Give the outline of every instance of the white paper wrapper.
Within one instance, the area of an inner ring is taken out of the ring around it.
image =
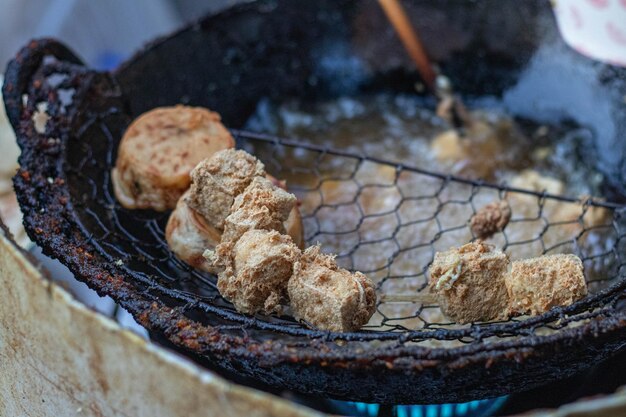
[[[592,58],[606,62],[610,64],[626,67],[626,0],[552,0],[559,28],[563,37],[568,44],[580,53]]]

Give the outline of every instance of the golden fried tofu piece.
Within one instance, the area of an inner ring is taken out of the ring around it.
[[[208,223],[200,213],[189,207],[188,203],[191,190],[187,191],[180,199],[175,209],[170,216],[166,229],[166,238],[169,246],[179,259],[196,268],[213,273],[218,273],[220,269],[210,264],[203,256],[204,250],[213,250],[221,241],[233,243],[248,230],[254,229],[275,230],[290,235],[298,247],[304,244],[302,222],[299,210],[295,203],[295,196],[274,185],[273,182],[262,177],[258,177],[248,188],[237,208],[228,218],[228,225],[223,238],[222,231]],[[292,206],[290,211],[285,217],[285,211]]]
[[[208,224],[201,216],[186,204],[185,195],[179,200],[176,208],[171,214],[166,227],[166,239],[170,248],[178,258],[193,267],[211,273],[217,274],[219,269],[210,264],[203,256],[205,250],[214,250],[221,240],[222,233]],[[299,249],[303,243],[303,231],[299,211],[295,206],[284,225],[285,230]],[[260,228],[272,229],[276,226],[272,225]],[[265,213],[260,216],[267,218]]]
[[[296,318],[305,320],[313,326],[320,329],[341,332],[356,331],[368,322],[376,308],[376,295],[373,283],[363,274],[359,272],[351,273],[344,269],[338,267],[333,256],[320,253],[320,246],[314,246],[305,250],[300,259],[295,265],[293,277],[288,282],[288,292],[291,306],[293,313]]]
[[[470,227],[474,235],[480,239],[487,239],[497,232],[503,230],[510,220],[512,212],[509,203],[505,200],[501,200],[496,202],[490,203],[478,210],[470,221]]]
[[[304,249],[305,241],[304,234],[304,230],[300,210],[297,203],[296,203],[290,213],[286,221],[284,222],[284,226],[287,234],[291,237],[295,245],[300,249]]]
[[[435,296],[444,314],[449,318],[460,324],[466,323],[504,319],[509,302],[505,281],[509,260],[506,254],[482,242],[478,241],[444,252],[437,252],[429,269],[430,279],[429,285],[431,293]]]
[[[203,108],[183,106],[161,107],[143,114],[128,127],[119,146],[116,165],[112,172],[112,180],[115,194],[119,202],[125,207],[131,209],[153,209],[159,211],[164,211],[175,207],[179,198],[188,189],[190,182],[190,172],[199,162],[221,150],[234,147],[234,140],[229,132],[221,123],[219,114],[215,113]]]
[[[287,234],[291,236],[294,242],[299,249],[304,249],[305,240],[304,239],[304,232],[300,210],[299,207],[301,202],[296,202],[296,204],[293,208],[284,224]],[[272,182],[276,186],[286,191],[287,191],[287,186],[286,181],[277,179],[267,173],[266,178]]]
[[[510,313],[514,315],[529,314],[534,315],[541,314],[556,306],[568,306],[587,295],[587,288],[584,275],[582,261],[574,254],[558,254],[556,255],[547,255],[535,258],[516,261],[512,263],[511,270],[505,279],[506,286],[510,300]]]
[[[205,250],[209,249],[212,250],[219,244],[221,237],[221,232],[207,223],[201,216],[187,205],[186,201],[189,191],[187,191],[179,200],[175,209],[169,217],[165,232],[167,242],[169,247],[178,258],[191,266],[210,273],[217,273],[218,269],[213,266],[202,256]]]
[[[255,177],[265,177],[264,165],[258,159],[246,152],[241,150],[228,149],[217,153],[211,158],[205,159],[195,167],[191,173],[192,179],[190,193],[187,199],[187,204],[203,216],[207,223],[221,231],[224,226],[224,221],[228,215],[236,196],[243,192]]]
[[[242,235],[236,243],[229,242],[220,244],[214,253],[207,251],[205,256],[213,263],[223,268],[218,277],[218,289],[224,298],[233,303],[237,311],[247,314],[280,312],[281,302],[286,301],[287,291],[287,283],[293,273],[294,264],[299,260],[300,252],[289,236],[283,235],[276,231],[258,230],[249,230]]]
[[[236,242],[246,231],[254,229],[275,230],[281,233],[286,233],[285,223],[289,218],[292,211],[296,206],[296,196],[274,185],[271,181],[264,177],[255,177],[247,188],[235,198],[230,213],[226,219],[222,238],[222,242]]]

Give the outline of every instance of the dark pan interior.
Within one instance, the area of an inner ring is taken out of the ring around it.
[[[296,6],[274,1],[264,3],[262,13],[229,12],[203,20],[171,37],[158,41],[126,63],[115,74],[127,99],[133,117],[156,106],[186,103],[217,109],[230,127],[241,127],[262,97],[281,99],[294,96],[310,99],[376,90],[411,91],[419,77],[375,1],[342,1],[302,2]],[[626,71],[589,60],[566,47],[558,35],[548,1],[482,0],[474,3],[457,0],[431,1],[406,1],[407,12],[422,36],[429,54],[450,78],[458,91],[465,96],[500,95],[510,113],[543,122],[572,120],[595,131],[598,169],[606,174],[607,190],[615,190],[614,198],[621,197],[626,176],[624,132],[626,128]]]
[[[205,106],[219,112],[228,127],[240,128],[263,97],[279,100],[295,96],[308,100],[382,90],[410,91],[419,79],[375,2],[330,1],[312,2],[275,1],[246,4],[204,19],[144,48],[112,74],[91,72],[56,42],[30,44],[10,66],[4,91],[8,112],[23,151],[15,185],[30,236],[49,254],[62,260],[79,277],[132,312],[138,321],[186,353],[239,375],[250,376],[275,387],[340,398],[385,403],[445,402],[482,398],[522,390],[573,373],[608,355],[625,337],[626,320],[623,310],[623,240],[618,239],[613,249],[615,286],[575,307],[522,323],[497,324],[408,336],[363,332],[343,337],[308,330],[288,318],[248,318],[237,314],[215,291],[214,280],[180,264],[164,246],[163,231],[167,215],[150,212],[129,212],[117,206],[111,192],[109,174],[121,136],[132,118],[154,107],[182,103]],[[589,61],[569,50],[559,40],[547,1],[480,0],[476,1],[407,1],[408,10],[424,37],[430,54],[438,61],[460,92],[467,96],[500,95],[511,113],[540,121],[572,120],[593,130],[599,168],[605,173],[607,191],[615,201],[622,195],[625,141],[619,138],[626,125],[624,71]],[[47,100],[52,120],[43,136],[33,131],[30,120],[37,102]],[[534,330],[558,319],[564,328],[570,313],[590,323],[541,338]],[[253,145],[270,149],[300,147],[295,143],[237,133],[240,146]],[[408,343],[430,338],[472,341],[461,348],[432,350]],[[621,206],[611,204],[615,235],[625,233]],[[72,93],[72,102],[62,100],[62,91]],[[61,82],[50,82],[54,74],[65,74]],[[504,342],[493,347],[488,338],[500,338]],[[29,95],[25,107],[17,91]],[[35,52],[57,58],[42,61]],[[337,155],[347,161],[359,158]]]

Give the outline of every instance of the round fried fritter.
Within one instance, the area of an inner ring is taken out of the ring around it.
[[[219,114],[203,108],[178,105],[174,107],[160,107],[143,114],[130,125],[125,133],[119,146],[116,165],[112,172],[112,179],[116,197],[123,206],[130,209],[151,209],[162,211],[174,208],[178,200],[190,185],[190,172],[198,163],[219,151],[234,147],[234,140],[230,133],[221,123]]]

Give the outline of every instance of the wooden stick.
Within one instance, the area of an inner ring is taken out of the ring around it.
[[[420,74],[428,88],[432,91],[436,91],[436,74],[426,54],[422,44],[417,34],[409,20],[403,7],[398,0],[378,0],[387,17],[396,31],[409,55],[416,65]]]

